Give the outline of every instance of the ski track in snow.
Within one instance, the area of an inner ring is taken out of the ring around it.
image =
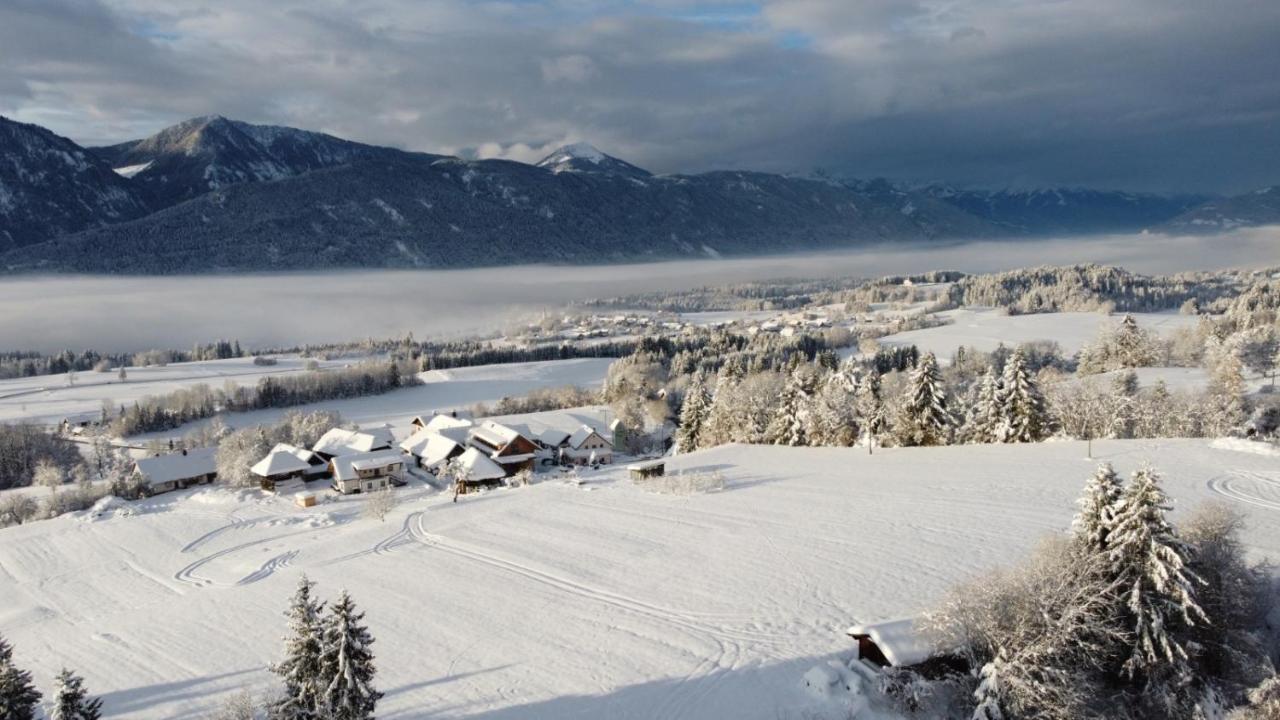
[[[1273,510],[1280,510],[1280,479],[1259,472],[1235,471],[1226,475],[1211,479],[1207,484],[1209,490],[1219,495],[1235,501]]]
[[[282,556],[274,557],[256,571],[234,583],[228,583],[201,576],[197,573],[208,564],[250,548],[275,542],[290,537],[317,532],[323,528],[308,527],[304,530],[300,530],[251,541],[225,549],[199,559],[183,568],[174,574],[174,579],[182,583],[197,587],[232,587],[258,581],[270,576],[278,568],[288,564],[297,553],[295,550],[287,560]]]

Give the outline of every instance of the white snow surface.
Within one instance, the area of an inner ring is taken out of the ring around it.
[[[601,386],[611,358],[589,358],[480,366],[420,373],[425,385],[406,388],[381,395],[315,403],[302,406],[226,414],[222,417],[231,428],[275,422],[291,409],[299,411],[332,410],[367,429],[392,425],[400,438],[409,436],[408,427],[414,416],[465,408],[478,402],[492,403],[506,396],[522,396],[535,389],[573,385],[592,388]],[[54,424],[79,412],[100,412],[104,399],[116,405],[202,383],[219,388],[227,379],[248,387],[270,374],[305,372],[303,359],[282,357],[277,366],[255,366],[247,359],[175,364],[164,367],[128,368],[126,383],[118,382],[115,371],[104,373],[80,372],[74,386],[68,386],[66,375],[44,376],[0,381],[0,422],[27,420]],[[197,426],[195,422],[178,430],[138,436],[138,440],[182,434]],[[356,361],[321,362],[330,368]]]
[[[127,166],[116,168],[112,170],[119,175],[126,178],[132,178],[144,171],[152,165],[151,160],[146,163]]]
[[[1105,314],[1078,312],[1007,315],[993,309],[967,307],[938,313],[938,317],[951,321],[948,325],[899,333],[880,338],[882,344],[893,346],[917,345],[922,352],[933,351],[941,361],[947,359],[960,346],[972,347],[985,352],[993,351],[1002,343],[1007,347],[1038,340],[1053,340],[1059,343],[1065,354],[1071,355],[1096,339],[1103,327],[1113,327],[1119,323],[1124,313]],[[1168,333],[1178,328],[1195,326],[1199,317],[1168,312],[1164,313],[1131,313],[1141,328],[1160,334]]]
[[[166,366],[126,367],[126,380],[120,382],[117,369],[104,372],[81,371],[76,373],[74,384],[70,384],[67,374],[48,375],[0,380],[0,422],[23,420],[45,423],[58,423],[64,418],[80,413],[100,413],[104,400],[114,405],[131,404],[145,396],[160,395],[202,383],[219,389],[229,380],[243,386],[253,386],[264,376],[309,372],[305,368],[307,360],[294,356],[280,356],[276,365],[258,366],[249,358],[242,358],[170,364]],[[339,367],[359,360],[318,361],[322,368]]]
[[[102,698],[108,718],[198,719],[241,688],[262,689],[275,683],[265,666],[279,657],[286,602],[303,571],[325,599],[349,588],[376,639],[380,718],[546,719],[581,718],[797,718],[817,702],[800,681],[808,669],[854,652],[848,626],[919,614],[955,583],[1024,557],[1037,538],[1067,530],[1078,494],[1097,461],[1107,460],[1125,475],[1149,460],[1156,463],[1179,515],[1203,500],[1222,499],[1246,513],[1244,541],[1252,556],[1280,558],[1280,471],[1271,457],[1218,449],[1206,440],[1096,441],[1091,462],[1081,442],[879,450],[729,446],[668,458],[668,472],[722,472],[728,487],[706,495],[674,496],[644,492],[630,484],[622,467],[582,472],[582,487],[554,480],[466,496],[455,504],[417,484],[396,491],[401,501],[384,522],[361,517],[361,496],[339,498],[305,510],[268,494],[203,487],[132,503],[132,516],[106,503],[92,523],[70,516],[0,530],[0,631],[15,646],[17,660],[46,688],[62,665],[75,668]]]

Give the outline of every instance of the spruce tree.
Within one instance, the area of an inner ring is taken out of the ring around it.
[[[1109,536],[1114,527],[1115,519],[1123,493],[1123,487],[1117,475],[1109,463],[1101,463],[1093,475],[1087,482],[1084,493],[1078,502],[1080,510],[1073,522],[1073,529],[1077,543],[1089,552],[1101,552],[1107,549]]]
[[[988,367],[981,379],[965,420],[964,441],[974,443],[989,443],[996,442],[1001,424],[1000,400],[1001,396],[1001,381],[997,376],[993,367]]]
[[[96,720],[100,719],[102,700],[89,697],[83,685],[83,679],[64,668],[57,677],[57,687],[53,707],[49,715],[49,720]]]
[[[910,375],[908,396],[902,408],[896,430],[898,441],[905,446],[921,446],[944,445],[949,442],[953,421],[947,406],[947,399],[935,355],[931,352],[924,355]]]
[[[791,372],[783,389],[778,407],[770,424],[766,431],[766,442],[778,445],[801,446],[810,444],[811,403],[814,389],[814,377],[811,369],[798,365]]]
[[[322,616],[323,603],[312,596],[314,584],[304,574],[300,579],[286,615],[289,619],[289,635],[285,637],[285,659],[270,669],[281,678],[284,685],[283,692],[272,708],[272,720],[314,720],[320,716],[322,694],[325,686],[321,684]]]
[[[1048,419],[1044,399],[1039,389],[1038,384],[1027,365],[1023,351],[1019,348],[1013,352],[1005,366],[998,398],[1001,420],[998,432],[999,440],[1006,443],[1035,442],[1043,439],[1047,429]]]
[[[1123,598],[1132,642],[1120,671],[1129,679],[1143,678],[1151,690],[1163,679],[1186,677],[1188,655],[1185,630],[1197,622],[1208,620],[1196,600],[1194,585],[1198,580],[1187,567],[1190,549],[1183,543],[1164,516],[1169,507],[1155,471],[1145,468],[1134,473],[1124,492],[1107,539],[1109,563]]]
[[[846,447],[856,444],[859,434],[856,401],[856,394],[858,387],[855,370],[847,364],[827,373],[814,399],[812,424],[813,436],[810,444],[827,446]]]
[[[884,430],[885,416],[881,390],[881,375],[873,366],[859,382],[855,398],[856,412],[861,424],[861,434],[867,444],[869,453],[873,451],[875,442]]]
[[[727,363],[718,376],[708,412],[700,432],[699,443],[705,447],[712,447],[730,442],[734,436],[734,398],[738,385],[738,377],[729,370],[730,365]]]
[[[377,702],[383,696],[372,685],[375,673],[374,658],[370,648],[374,640],[362,622],[364,614],[358,611],[345,589],[336,602],[331,604],[329,613],[324,622],[320,663],[320,674],[323,685],[324,720],[365,720],[372,718]]]
[[[700,372],[694,375],[685,396],[684,403],[681,409],[679,427],[676,433],[676,440],[680,452],[690,452],[700,447],[703,430],[710,413],[713,400],[708,389],[705,374]]]
[[[4,720],[33,720],[36,716],[37,706],[42,696],[32,684],[30,673],[20,669],[14,664],[12,648],[3,637],[0,637],[0,717]]]

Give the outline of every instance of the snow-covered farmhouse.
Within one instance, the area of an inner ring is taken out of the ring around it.
[[[295,485],[299,482],[328,473],[328,467],[324,460],[311,451],[280,442],[264,458],[250,468],[250,472],[257,478],[262,489],[273,492],[281,489],[283,484]]]
[[[201,448],[140,459],[135,462],[134,473],[144,479],[149,493],[154,494],[211,482],[218,476],[215,460],[215,448]]]
[[[464,475],[459,481],[463,495],[470,489],[500,485],[508,475],[505,468],[474,447],[470,447],[456,460]]]
[[[845,632],[858,642],[858,659],[878,667],[899,667],[918,664],[933,657],[937,651],[933,644],[916,630],[914,619],[907,618],[853,626]]]
[[[612,460],[613,446],[611,442],[589,425],[583,425],[574,432],[569,438],[563,452],[565,459],[575,464],[609,464]]]
[[[401,451],[393,449],[383,449],[378,451],[339,456],[329,460],[333,478],[332,488],[343,494],[350,494],[375,491],[384,489],[391,485],[403,484],[405,457]]]
[[[423,469],[435,472],[449,460],[462,454],[465,449],[465,433],[460,440],[428,429],[421,429],[399,444],[405,454],[411,456],[415,465]]]
[[[522,470],[533,470],[534,460],[538,448],[533,441],[525,437],[518,431],[508,426],[491,421],[485,421],[472,429],[468,437],[468,444],[484,454],[503,468],[506,475],[511,476]]]
[[[393,438],[388,428],[382,428],[365,431],[356,431],[339,428],[333,428],[324,434],[313,446],[312,451],[327,461],[339,456],[372,452],[392,448]]]
[[[415,416],[410,424],[416,430],[426,429],[432,427],[437,428],[448,427],[450,422],[463,423],[471,426],[471,412],[464,410],[452,410],[448,412],[437,412],[430,415],[423,415]]]

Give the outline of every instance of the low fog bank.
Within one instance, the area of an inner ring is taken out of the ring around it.
[[[784,277],[876,276],[941,269],[982,272],[1045,264],[1108,263],[1146,274],[1280,264],[1280,226],[1209,236],[1118,235],[1068,239],[869,246],[836,253],[583,267],[534,266],[442,271],[353,271],[243,276],[111,277],[59,276],[0,279],[0,351],[92,348],[109,352],[188,346],[221,338],[236,338],[249,348],[396,336],[412,331],[417,339],[450,337],[496,329],[508,323],[587,298]]]

